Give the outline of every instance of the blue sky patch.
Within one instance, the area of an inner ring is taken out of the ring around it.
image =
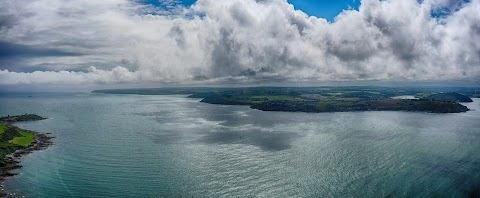
[[[294,5],[295,9],[301,10],[309,15],[325,18],[329,21],[333,21],[333,20],[342,10],[353,9],[357,9],[360,5],[360,0],[298,0],[288,0],[288,2]],[[168,10],[177,5],[189,6],[195,3],[197,0],[143,0],[146,4],[150,4]]]
[[[351,9],[356,9],[357,11],[360,4],[360,0],[334,0],[336,1],[330,0],[289,0],[288,2],[294,5],[295,9],[301,10],[307,14],[323,18],[325,18],[329,21],[333,21],[336,16],[344,10]]]

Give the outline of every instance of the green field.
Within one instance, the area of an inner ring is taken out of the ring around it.
[[[36,141],[35,138],[36,137],[33,133],[21,130],[15,127],[8,126],[2,123],[0,123],[0,162],[4,162],[3,161],[6,155],[11,153],[19,149],[24,148],[29,146]]]
[[[8,142],[10,143],[18,145],[25,147],[27,147],[33,143],[35,142],[35,135],[29,132],[21,131],[19,129],[19,131],[22,136],[23,137],[15,137],[11,140]]]
[[[8,130],[8,127],[4,125],[0,125],[0,135],[4,133],[7,128]]]

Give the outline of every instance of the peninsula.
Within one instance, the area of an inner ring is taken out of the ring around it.
[[[16,174],[9,171],[22,167],[19,163],[18,158],[35,150],[40,150],[52,145],[52,137],[33,131],[19,128],[13,125],[15,122],[32,121],[47,119],[35,114],[23,114],[25,115],[20,115],[0,117],[0,182],[9,177],[16,175]],[[0,197],[7,195],[2,190],[0,193]],[[2,188],[3,190],[3,183]]]
[[[189,98],[199,98],[202,102],[211,104],[234,105],[247,105],[254,109],[267,111],[310,112],[336,112],[359,111],[408,111],[438,113],[457,113],[469,111],[467,107],[459,103],[472,101],[468,95],[472,95],[478,91],[470,88],[461,88],[455,89],[461,93],[454,92],[444,93],[437,90],[383,87],[360,87],[350,86],[348,87],[259,87],[237,88],[174,88],[111,90],[96,90],[92,93],[121,94],[160,95],[183,94],[189,94]],[[396,99],[391,97],[403,95],[415,95],[418,99]]]

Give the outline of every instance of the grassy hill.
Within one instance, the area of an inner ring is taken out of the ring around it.
[[[3,123],[0,123],[0,162],[3,163],[6,155],[11,153],[19,149],[28,147],[29,146],[34,143],[35,143],[35,134],[31,133],[32,132],[25,131],[13,126],[7,125]]]

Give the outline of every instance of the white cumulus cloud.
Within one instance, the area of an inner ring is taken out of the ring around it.
[[[345,10],[331,22],[306,14],[284,0],[199,0],[190,7],[182,8],[173,1],[166,1],[167,5],[175,6],[175,12],[168,12],[136,1],[118,0],[91,1],[87,0],[38,0],[32,1],[2,0],[0,7],[0,84],[10,85],[21,84],[74,84],[164,82],[200,82],[235,80],[266,80],[270,79],[291,81],[394,80],[478,80],[480,76],[480,0],[462,1],[440,0],[362,0],[359,10]]]

